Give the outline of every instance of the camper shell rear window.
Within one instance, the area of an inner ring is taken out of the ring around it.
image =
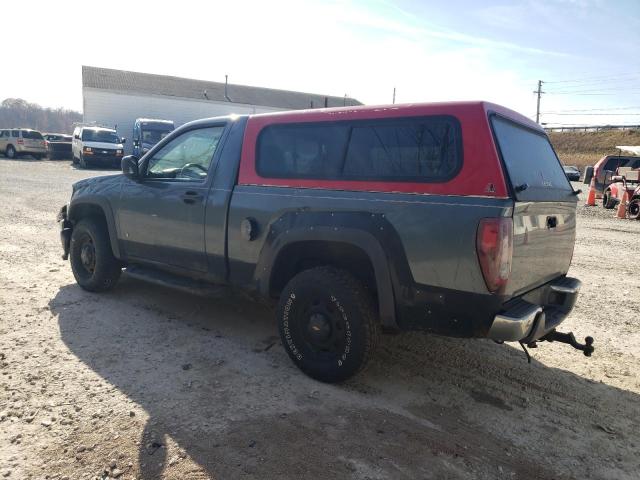
[[[494,114],[490,116],[493,131],[502,160],[507,171],[508,177],[517,200],[526,201],[556,201],[566,199],[573,191],[560,162],[546,135],[498,115]]]

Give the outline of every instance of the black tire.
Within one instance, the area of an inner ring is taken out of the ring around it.
[[[102,221],[98,219],[87,218],[79,221],[74,227],[71,238],[70,251],[70,262],[74,276],[78,284],[85,290],[93,292],[99,292],[108,290],[114,287],[121,274],[121,264],[113,255],[110,244],[108,230]]]
[[[77,165],[79,162],[78,158],[74,155],[72,155],[72,163],[73,165]]]
[[[6,149],[5,155],[7,158],[14,159],[17,157],[17,153],[15,149],[12,145],[8,145]]]
[[[32,155],[35,160],[40,160],[42,159],[42,155],[38,154],[34,154]]]
[[[79,166],[84,169],[89,167],[89,164],[85,159],[81,152],[80,154],[79,161]]]
[[[330,383],[340,382],[348,379],[363,369],[372,355],[378,342],[378,325],[377,316],[371,296],[362,284],[348,272],[331,267],[318,267],[301,272],[288,282],[281,294],[277,314],[280,336],[285,349],[292,360],[304,373],[317,380]]]
[[[603,207],[606,209],[612,209],[615,207],[616,203],[615,199],[611,197],[611,192],[608,190],[604,192],[603,197]]]
[[[637,197],[632,199],[629,203],[628,207],[628,211],[629,219],[636,220],[640,220],[640,197]]]

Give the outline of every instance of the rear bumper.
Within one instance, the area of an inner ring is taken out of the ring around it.
[[[562,323],[572,310],[576,302],[581,283],[578,279],[567,277],[562,277],[540,287],[522,296],[507,302],[503,311],[495,316],[487,336],[493,340],[502,341],[520,341],[527,343],[539,339]]]

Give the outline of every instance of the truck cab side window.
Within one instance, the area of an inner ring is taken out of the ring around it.
[[[151,158],[147,165],[147,177],[153,179],[165,179],[195,181],[204,181],[210,169],[211,163],[225,127],[220,126],[191,130],[182,134],[166,145]]]

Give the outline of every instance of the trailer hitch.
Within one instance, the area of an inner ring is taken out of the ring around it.
[[[568,333],[563,333],[559,332],[554,329],[548,333],[543,337],[538,340],[541,341],[547,341],[551,342],[555,341],[568,344],[577,349],[582,351],[585,356],[590,357],[594,350],[593,344],[594,340],[591,336],[585,337],[585,343],[583,344],[579,343],[572,332]]]

